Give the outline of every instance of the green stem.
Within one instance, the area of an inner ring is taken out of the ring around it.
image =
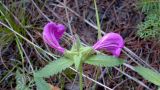
[[[96,72],[96,77],[95,79],[97,82],[98,78],[99,74],[100,76],[100,70],[98,68],[100,67],[96,66],[96,69],[95,69],[97,73]],[[96,85],[98,84],[94,83],[93,88],[93,90],[96,90]]]
[[[100,23],[99,19],[100,21],[99,17],[98,10],[96,2],[96,0],[94,0],[94,4],[96,13],[96,18],[98,29],[98,38],[99,40],[102,36],[101,33],[101,29],[100,26],[101,28]]]
[[[82,64],[80,64],[79,73],[79,78],[80,90],[83,90],[83,84],[82,81],[83,83],[82,74],[83,70],[82,69]]]

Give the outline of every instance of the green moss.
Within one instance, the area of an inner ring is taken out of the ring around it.
[[[142,38],[146,39],[153,38],[160,38],[160,16],[158,16],[155,14],[149,14],[146,18],[144,22],[140,23],[138,26],[138,30],[137,34]]]
[[[139,0],[138,7],[139,5],[139,7],[146,15],[145,21],[140,23],[138,26],[138,28],[137,35],[142,38],[147,39],[153,38],[155,39],[160,38],[160,0]]]

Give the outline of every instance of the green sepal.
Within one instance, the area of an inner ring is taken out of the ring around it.
[[[79,35],[75,35],[75,39],[74,37],[75,41],[75,43],[74,41],[71,49],[71,51],[75,52],[79,51],[79,50],[82,46],[81,42],[78,36]]]
[[[83,61],[87,60],[87,59],[93,52],[93,48],[91,47],[81,47],[80,53],[82,54],[82,59]]]

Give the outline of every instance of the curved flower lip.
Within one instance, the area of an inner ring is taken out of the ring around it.
[[[65,26],[61,24],[57,24],[53,22],[50,22],[46,24],[43,29],[43,38],[44,42],[48,44],[48,45],[62,53],[64,53],[65,49],[59,45],[59,41],[62,36],[63,35],[65,30]]]
[[[109,33],[105,35],[95,44],[94,43],[93,49],[97,50],[101,50],[102,49],[106,50],[110,52],[115,56],[118,57],[120,55],[121,51],[124,46],[124,40],[123,39],[119,34],[111,32],[112,33]]]

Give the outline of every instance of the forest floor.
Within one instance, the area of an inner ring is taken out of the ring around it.
[[[97,30],[95,10],[93,0],[1,0],[2,3],[0,7],[0,11],[9,15],[5,17],[10,17],[8,21],[12,24],[14,30],[30,41],[31,42],[26,41],[18,36],[18,40],[14,33],[0,25],[0,64],[0,90],[14,90],[16,86],[16,71],[19,70],[21,74],[22,72],[23,78],[27,85],[31,84],[31,88],[35,88],[33,80],[32,70],[28,61],[29,60],[32,65],[34,70],[40,69],[46,65],[48,61],[55,59],[44,53],[35,46],[36,44],[41,48],[58,56],[60,55],[58,52],[51,48],[45,46],[42,37],[42,33],[44,25],[49,21],[53,21],[55,22],[64,24],[67,28],[65,36],[62,38],[61,43],[62,46],[68,49],[71,47],[72,39],[73,35],[78,34],[82,42],[87,45],[92,46],[97,40]],[[119,33],[124,39],[125,43],[125,47],[122,52],[120,58],[127,60],[127,63],[131,65],[137,65],[135,61],[142,65],[151,67],[158,71],[160,68],[160,64],[158,60],[160,60],[160,42],[154,39],[144,40],[137,36],[137,25],[144,20],[145,16],[138,8],[137,4],[137,0],[97,0],[97,4],[99,15],[100,20],[101,30],[106,33],[113,32]],[[123,66],[120,66],[119,69],[115,68],[108,68],[106,73],[101,80],[98,79],[97,81],[115,90],[147,90],[144,84],[153,90],[156,90],[157,87],[143,78],[135,72],[127,67]],[[78,82],[77,75],[73,70],[67,69],[61,74],[52,77],[46,80],[55,87],[60,88],[67,90],[77,90],[78,86]],[[90,65],[84,65],[83,69],[83,73],[87,76],[91,78],[96,80],[101,70],[100,68]],[[84,86],[85,90],[93,90],[93,88],[97,90],[105,90],[105,88],[86,78],[84,78]],[[0,17],[0,22],[6,23],[5,19],[2,17]],[[9,11],[5,10],[3,6],[4,4]],[[23,48],[19,51],[19,47]],[[30,42],[34,43],[33,46]],[[2,30],[8,31],[6,32]],[[68,88],[72,87],[72,89]]]

